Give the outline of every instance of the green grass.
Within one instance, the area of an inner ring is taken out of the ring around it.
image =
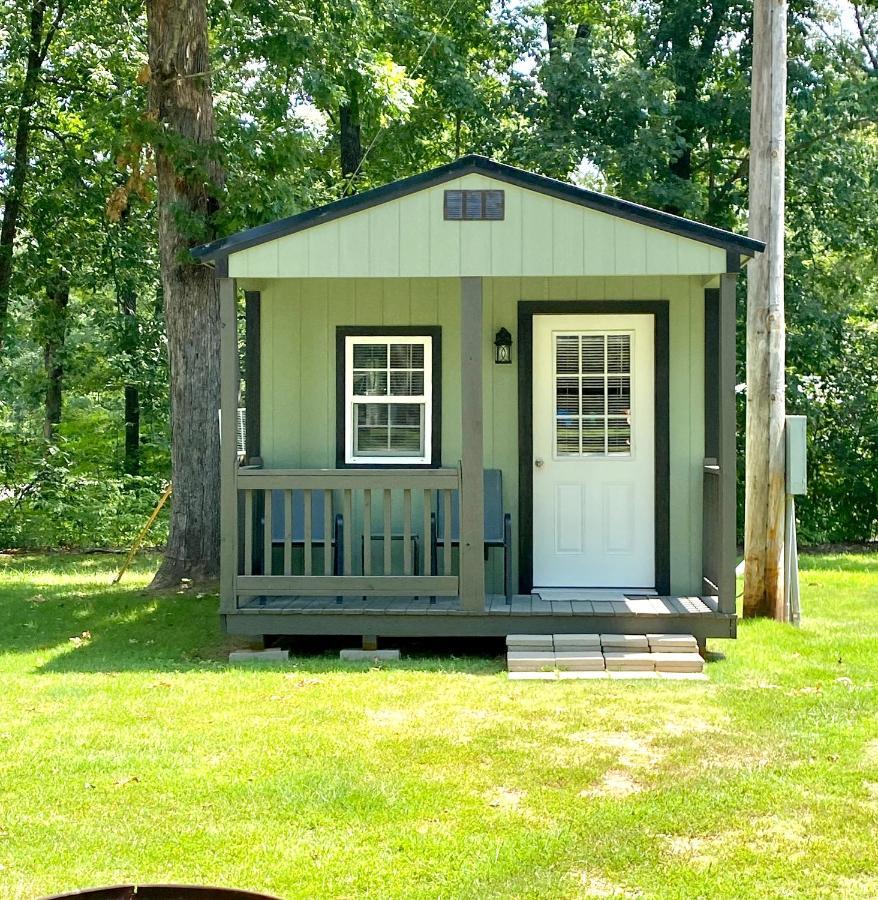
[[[297,657],[285,669],[230,669],[223,661],[230,646],[219,633],[215,597],[185,593],[157,597],[142,592],[154,560],[142,560],[121,587],[108,587],[116,557],[0,556],[0,898],[32,898],[53,891],[124,881],[179,881],[247,887],[286,897],[844,897],[878,897],[878,555],[807,557],[803,559],[804,626],[799,630],[769,622],[741,623],[739,641],[713,643],[727,658],[709,664],[710,682],[512,682],[505,679],[498,657],[417,658],[383,669],[342,665],[332,655]]]

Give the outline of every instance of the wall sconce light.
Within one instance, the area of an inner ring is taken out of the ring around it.
[[[501,327],[497,332],[494,340],[495,352],[495,364],[511,364],[512,360],[511,354],[512,336],[505,327]]]

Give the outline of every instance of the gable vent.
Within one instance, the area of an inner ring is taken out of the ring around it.
[[[445,190],[444,195],[444,219],[449,220],[503,220],[505,215],[505,192],[501,190]]]

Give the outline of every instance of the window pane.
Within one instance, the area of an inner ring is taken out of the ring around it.
[[[579,379],[575,377],[558,377],[556,384],[556,413],[558,416],[579,415]]]
[[[579,340],[578,336],[565,336],[556,336],[556,373],[566,373],[578,374],[579,370]]]
[[[582,450],[583,453],[595,454],[603,454],[605,451],[605,419],[583,419]]]
[[[387,394],[387,371],[377,370],[359,371],[354,372],[353,383],[353,391],[354,395],[376,395],[383,396]]]
[[[423,365],[423,346],[419,344],[415,345],[411,344],[397,344],[395,343],[390,345],[390,367],[396,369],[421,368]],[[416,354],[420,361],[415,362]]]
[[[607,381],[608,403],[608,414],[612,415],[614,414],[629,415],[631,406],[630,387],[630,376],[610,376]]]
[[[414,428],[408,427],[395,427],[391,429],[390,440],[390,448],[396,455],[419,456],[423,455],[422,433],[419,427]]]
[[[584,377],[582,380],[582,412],[586,415],[603,415],[605,412],[604,404],[605,400],[605,382],[603,377]]]
[[[386,425],[388,421],[388,404],[376,404],[355,404],[356,420],[359,426]]]
[[[613,373],[626,373],[630,372],[630,335],[607,335],[607,371]]]
[[[582,335],[582,373],[604,373],[604,335]]]
[[[383,453],[387,450],[388,444],[388,428],[386,427],[358,427],[356,431],[356,443],[355,452],[359,455],[366,455]]]
[[[556,451],[557,455],[578,455],[580,451],[579,438],[579,419],[571,417],[558,417],[556,425]]]
[[[423,394],[424,390],[424,376],[422,372],[399,372],[393,371],[390,377],[391,395],[398,396],[418,396]]]
[[[353,349],[353,365],[355,369],[364,369],[387,368],[387,344],[354,344]]]
[[[390,421],[391,425],[396,426],[406,425],[420,427],[422,416],[423,405],[419,404],[390,404]]]
[[[610,418],[608,421],[608,453],[613,454],[625,454],[630,453],[631,445],[631,434],[630,425],[627,419],[623,418]]]

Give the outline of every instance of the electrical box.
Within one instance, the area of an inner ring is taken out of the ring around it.
[[[791,495],[805,495],[807,491],[807,459],[806,436],[806,417],[798,415],[787,415],[785,420],[786,472],[786,494]]]

